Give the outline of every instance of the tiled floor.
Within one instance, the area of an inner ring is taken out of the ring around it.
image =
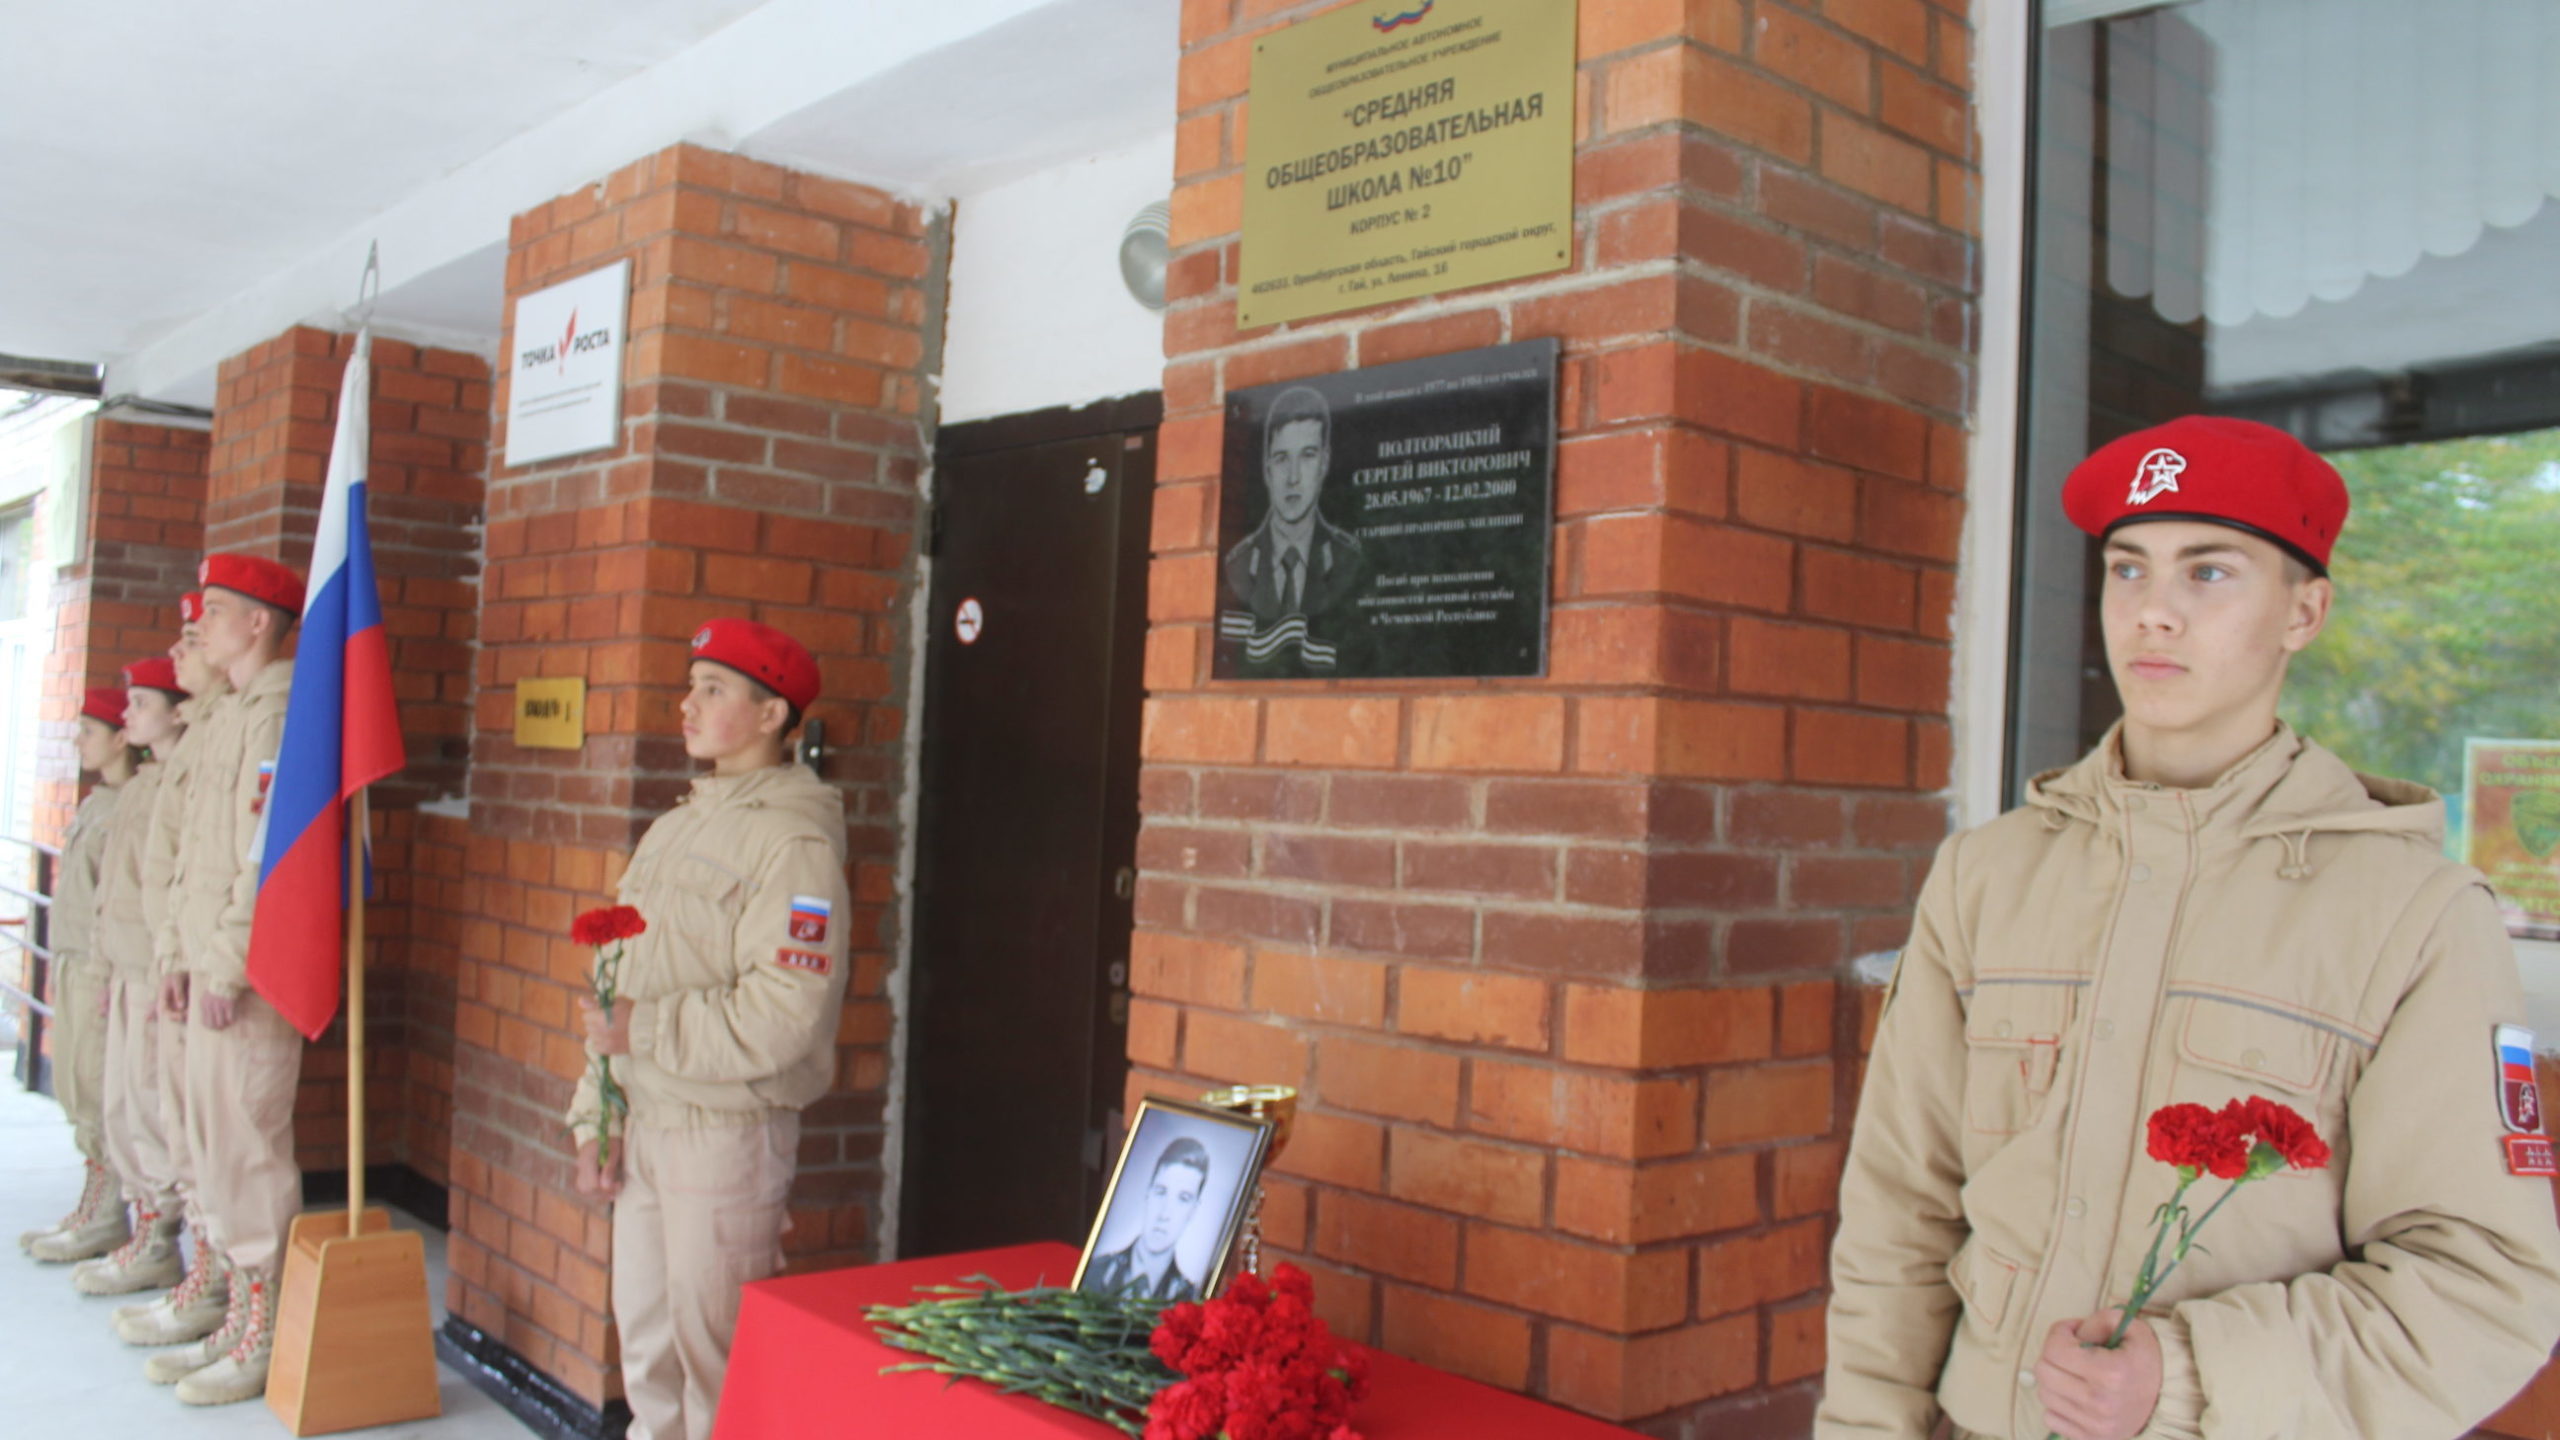
[[[77,1198],[81,1167],[67,1127],[51,1099],[21,1090],[8,1068],[15,1054],[0,1050],[0,1434],[15,1440],[117,1440],[147,1436],[162,1440],[226,1440],[231,1437],[271,1440],[288,1432],[261,1402],[201,1411],[179,1404],[168,1389],[150,1384],[140,1373],[145,1352],[123,1345],[109,1329],[109,1314],[128,1299],[83,1297],[69,1284],[68,1267],[39,1265],[16,1250],[13,1239],[25,1230],[54,1222]],[[458,1374],[440,1368],[443,1414],[440,1419],[345,1433],[381,1437],[422,1437],[426,1440],[522,1440],[532,1433]],[[444,1236],[425,1228],[430,1293],[440,1313],[444,1282]],[[424,1228],[405,1214],[394,1216],[403,1228]]]

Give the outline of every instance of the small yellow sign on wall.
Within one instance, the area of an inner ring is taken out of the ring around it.
[[[585,683],[583,677],[522,679],[515,686],[515,744],[525,748],[579,749],[583,744]]]
[[[1270,33],[1255,43],[1250,82],[1251,121],[1244,177],[1238,323],[1252,328],[1563,269],[1570,263],[1577,6],[1569,0],[1374,0],[1349,5]]]

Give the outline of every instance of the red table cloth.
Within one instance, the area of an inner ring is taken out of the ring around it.
[[[917,1287],[986,1274],[1010,1289],[1070,1279],[1079,1252],[1061,1243],[1038,1244],[769,1280],[746,1286],[714,1440],[870,1440],[874,1437],[955,1437],[959,1440],[1059,1437],[1063,1440],[1123,1440],[1118,1430],[1025,1397],[1002,1395],[980,1383],[921,1373],[881,1375],[884,1367],[921,1358],[881,1344],[862,1315],[868,1305],[912,1301]],[[1353,1426],[1371,1440],[1465,1437],[1469,1440],[1635,1440],[1631,1432],[1380,1352],[1371,1352],[1371,1395],[1353,1415]]]

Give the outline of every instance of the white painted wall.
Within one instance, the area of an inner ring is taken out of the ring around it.
[[[1086,402],[1159,388],[1163,364],[1161,316],[1132,299],[1119,278],[1118,247],[1127,223],[1143,206],[1166,199],[1171,189],[1173,138],[1170,128],[1141,144],[1061,165],[957,200],[954,211],[940,419],[946,424]]]

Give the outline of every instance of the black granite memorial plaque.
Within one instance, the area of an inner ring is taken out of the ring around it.
[[[1546,339],[1233,391],[1227,398],[1221,494],[1217,635],[1212,674],[1220,679],[1532,676],[1544,673],[1551,544],[1557,342]]]

